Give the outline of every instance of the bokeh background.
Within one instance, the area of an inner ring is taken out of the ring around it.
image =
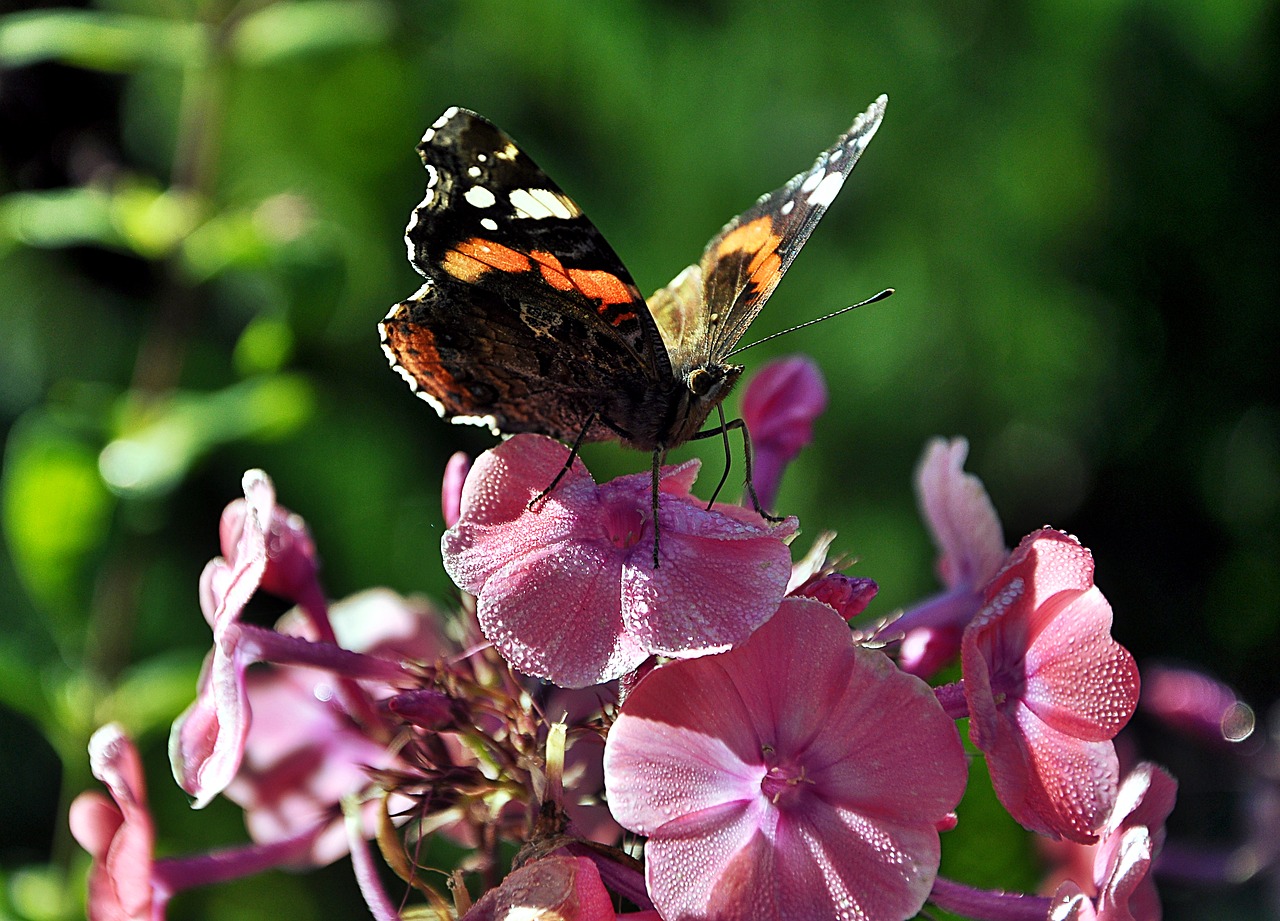
[[[740,2],[518,2],[514,0],[103,0],[0,7],[0,416],[5,438],[0,599],[0,918],[76,917],[86,860],[64,828],[68,799],[92,784],[84,751],[89,732],[108,719],[122,720],[143,746],[164,854],[243,841],[241,818],[224,802],[194,814],[170,778],[164,751],[169,721],[189,702],[209,634],[196,603],[197,575],[217,549],[217,517],[247,467],[262,466],[312,527],[334,598],[377,584],[448,599],[453,591],[439,564],[441,468],[451,452],[489,447],[485,432],[443,424],[387,369],[375,328],[388,307],[418,287],[400,236],[426,179],[413,145],[445,106],[470,106],[504,127],[591,215],[647,291],[666,283],[728,218],[803,168],[881,91],[891,98],[885,122],[853,177],[750,333],[761,336],[894,286],[895,298],[746,353],[749,367],[794,351],[814,356],[830,383],[830,407],[782,489],[779,509],[799,515],[809,537],[827,528],[883,588],[872,612],[884,615],[934,590],[933,552],[915,509],[911,475],[927,437],[964,434],[1012,543],[1044,522],[1075,532],[1096,553],[1098,582],[1116,609],[1115,634],[1140,660],[1197,664],[1234,685],[1264,721],[1280,693],[1280,415],[1277,410],[1277,4],[1271,0]],[[1170,835],[1188,843],[1239,843],[1251,798],[1241,758],[1200,748],[1139,717],[1129,738],[1183,780]],[[362,917],[345,863],[306,878],[277,875],[181,897],[171,918]],[[979,885],[1033,887],[1041,870],[1029,838],[993,808],[978,779],[960,829],[944,838],[944,872]],[[1266,874],[1237,889],[1167,887],[1166,918],[1266,918]],[[583,452],[598,478],[647,469],[648,458],[606,445]],[[722,448],[708,442],[679,452],[705,455],[704,490],[719,476]]]

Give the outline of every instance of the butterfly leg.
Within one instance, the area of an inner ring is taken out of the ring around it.
[[[745,485],[754,510],[765,520],[774,523],[785,520],[785,517],[771,515],[764,510],[755,491],[753,479],[753,453],[749,431],[743,419],[739,418],[726,422],[722,407],[717,404],[717,410],[720,417],[720,424],[717,428],[704,431],[693,436],[690,440],[694,440],[719,435],[723,437],[726,453],[726,463],[724,472],[708,505],[709,510],[727,480],[731,461],[731,454],[728,436],[729,430],[738,429],[743,433],[744,461],[746,472]]]
[[[659,549],[660,545],[659,528],[659,501],[661,468],[665,460],[666,450],[664,445],[657,445],[654,450],[653,455],[651,488],[652,492],[652,515],[654,535],[653,556],[654,569],[659,568]]]
[[[599,418],[599,413],[595,412],[588,419],[578,434],[573,444],[569,455],[564,465],[546,488],[530,499],[526,506],[529,511],[537,512],[535,506],[542,502],[555,488],[569,470],[577,456],[587,433]]]

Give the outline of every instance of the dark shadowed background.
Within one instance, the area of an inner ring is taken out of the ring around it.
[[[401,235],[426,179],[413,145],[447,105],[472,107],[505,128],[594,219],[647,292],[670,280],[729,217],[806,166],[882,91],[891,99],[880,134],[747,338],[777,330],[894,286],[895,298],[746,353],[749,370],[773,356],[803,351],[819,361],[831,389],[830,408],[783,486],[778,508],[802,519],[801,547],[826,528],[882,587],[871,613],[886,614],[935,590],[932,547],[915,510],[911,474],[927,437],[964,434],[1012,543],[1045,522],[1075,533],[1093,550],[1118,637],[1139,660],[1199,664],[1233,685],[1264,720],[1279,695],[1280,420],[1277,375],[1277,4],[1268,0],[1142,2],[648,2],[102,0],[4,10],[0,23],[0,417],[5,436],[0,631],[0,918],[74,918],[85,859],[65,830],[66,802],[91,784],[84,745],[94,727],[116,718],[141,741],[165,854],[244,840],[239,814],[222,801],[195,815],[170,779],[164,752],[168,723],[189,702],[209,634],[195,598],[199,571],[217,551],[217,519],[247,467],[263,467],[312,527],[334,598],[377,584],[447,599],[453,591],[439,564],[439,478],[448,455],[493,444],[483,431],[445,425],[386,368],[375,327],[389,306],[417,288]],[[1132,740],[1183,780],[1171,837],[1229,844],[1242,836],[1245,779],[1233,757],[1208,753],[1138,717]],[[178,899],[172,918],[360,917],[346,863],[309,878],[276,875]],[[944,873],[984,886],[1034,887],[1041,871],[1027,834],[997,815],[979,781],[957,831],[944,837]],[[1262,918],[1264,881],[1233,890],[1166,889],[1166,918]],[[597,478],[647,469],[648,458],[609,445],[583,452]],[[703,490],[720,474],[719,443],[679,451],[706,456]]]

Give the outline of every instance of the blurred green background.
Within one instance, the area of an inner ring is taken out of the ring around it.
[[[1279,696],[1280,418],[1276,403],[1277,275],[1277,4],[1268,0],[797,3],[354,0],[103,0],[4,8],[0,32],[0,417],[5,433],[0,609],[0,918],[75,917],[86,860],[64,829],[68,799],[91,785],[84,744],[97,724],[121,719],[143,746],[164,854],[244,840],[237,811],[223,802],[194,815],[170,778],[164,753],[168,722],[189,700],[209,635],[196,603],[197,575],[217,549],[217,518],[246,468],[261,465],[313,529],[334,598],[374,585],[451,597],[439,560],[439,478],[450,452],[489,447],[485,432],[443,424],[387,369],[374,328],[388,307],[419,286],[404,257],[403,226],[425,183],[413,145],[445,106],[467,105],[503,126],[595,220],[646,291],[668,282],[727,219],[807,165],[881,91],[892,101],[865,159],[752,330],[751,339],[895,286],[893,299],[747,353],[749,367],[797,350],[815,356],[831,385],[830,409],[782,489],[779,509],[799,515],[809,538],[828,528],[883,590],[871,611],[883,615],[934,590],[931,546],[915,511],[911,473],[928,436],[964,434],[1012,542],[1044,522],[1072,531],[1096,552],[1098,582],[1116,609],[1115,635],[1138,656],[1209,666],[1264,714]],[[1232,761],[1208,755],[1137,720],[1134,740],[1183,779],[1171,834],[1189,842],[1239,839],[1242,777]],[[362,916],[343,863],[309,879],[276,875],[177,899],[170,917],[244,918]],[[1034,886],[1035,850],[1009,820],[987,826],[978,795],[945,844],[944,872],[984,886]],[[1233,892],[1167,888],[1167,918],[1262,918],[1261,883]],[[647,469],[647,458],[605,445],[583,451],[598,478]],[[682,448],[705,455],[704,490],[720,473],[719,443]]]

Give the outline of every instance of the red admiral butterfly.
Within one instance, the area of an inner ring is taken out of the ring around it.
[[[426,132],[417,148],[428,172],[426,195],[410,217],[405,236],[411,265],[428,280],[411,298],[394,306],[379,326],[389,362],[417,394],[454,423],[486,424],[496,433],[540,432],[572,443],[613,439],[653,453],[655,477],[664,452],[697,436],[712,409],[718,408],[744,370],[726,360],[826,210],[880,124],[888,98],[882,95],[811,167],[728,223],[709,243],[700,259],[646,301],[617,255],[577,205],[504,133],[476,113],[450,107]]]

